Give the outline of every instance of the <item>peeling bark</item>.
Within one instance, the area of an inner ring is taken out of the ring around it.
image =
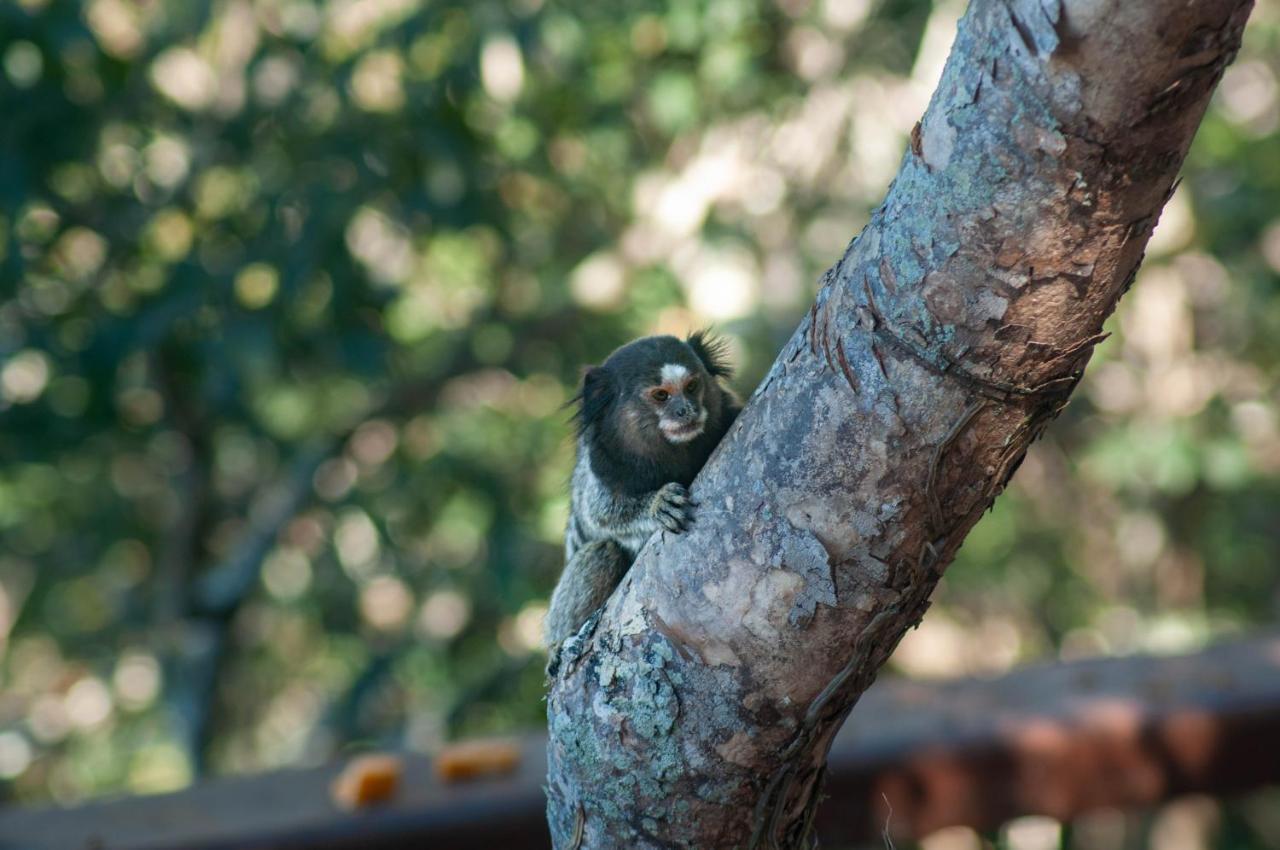
[[[809,848],[826,755],[835,732],[906,630],[920,621],[935,583],[963,539],[1014,473],[1029,445],[1063,407],[1136,267],[1213,89],[1237,49],[1252,0],[1201,0],[1176,5],[1150,0],[972,0],[937,90],[884,203],[823,282],[815,304],[698,480],[699,521],[689,533],[652,539],[620,589],[567,655],[549,698],[549,824],[557,848]]]

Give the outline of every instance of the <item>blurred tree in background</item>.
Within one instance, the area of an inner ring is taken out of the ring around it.
[[[430,748],[451,737],[541,725],[540,618],[559,567],[571,446],[564,409],[581,367],[633,336],[713,325],[730,337],[747,393],[807,307],[817,281],[881,199],[946,57],[960,0],[597,0],[591,3],[313,0],[8,0],[0,5],[0,797],[71,802],[102,792],[172,790],[198,775],[314,763],[360,745]],[[1010,491],[971,535],[925,623],[900,646],[895,665],[913,676],[999,671],[1032,658],[1183,649],[1278,620],[1280,600],[1280,0],[1260,0],[1138,277],[1071,408],[1029,456]]]

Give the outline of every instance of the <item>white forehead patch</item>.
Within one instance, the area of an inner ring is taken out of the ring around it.
[[[661,379],[663,383],[674,384],[681,384],[689,375],[689,371],[684,365],[669,363],[663,365],[661,369]]]

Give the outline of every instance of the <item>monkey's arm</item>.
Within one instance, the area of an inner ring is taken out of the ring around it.
[[[636,494],[619,492],[607,486],[594,474],[586,460],[580,459],[575,469],[572,485],[571,510],[574,519],[570,534],[583,542],[605,538],[612,538],[621,542],[634,553],[652,533],[662,528],[678,533],[684,529],[692,518],[693,503],[686,488],[675,482],[669,482],[655,491]]]
[[[653,492],[636,495],[608,493],[601,498],[588,498],[583,500],[582,508],[588,524],[602,536],[623,540],[646,539],[661,528],[676,533],[683,531],[691,521],[695,504],[685,486],[672,481]]]
[[[551,598],[544,626],[546,646],[553,648],[576,633],[589,616],[604,603],[625,575],[631,561],[624,550],[612,540],[600,540],[581,547],[567,563]]]
[[[690,522],[693,505],[684,486],[672,482],[652,493],[631,496],[609,493],[593,481],[579,490],[575,489],[570,523],[566,540],[567,561],[552,596],[544,625],[544,640],[548,650],[547,674],[553,677],[558,668],[562,644],[577,633],[590,616],[602,606],[625,575],[634,557],[634,553],[655,530],[666,528],[678,532]]]

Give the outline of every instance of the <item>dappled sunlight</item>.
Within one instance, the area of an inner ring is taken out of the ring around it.
[[[1150,845],[1153,850],[1205,850],[1217,846],[1217,834],[1221,824],[1221,805],[1208,797],[1196,795],[1183,798],[1167,805],[1158,814],[1153,825]]]
[[[433,593],[424,600],[420,608],[417,620],[417,628],[424,636],[441,640],[452,638],[463,630],[471,616],[471,605],[467,597],[455,591],[442,590]]]
[[[964,826],[954,826],[938,830],[920,839],[919,844],[922,850],[982,850],[985,845],[980,835],[974,829]]]
[[[1053,818],[1042,816],[1025,816],[1015,819],[1002,827],[1002,837],[1010,850],[1052,850],[1061,846],[1063,824]]]

